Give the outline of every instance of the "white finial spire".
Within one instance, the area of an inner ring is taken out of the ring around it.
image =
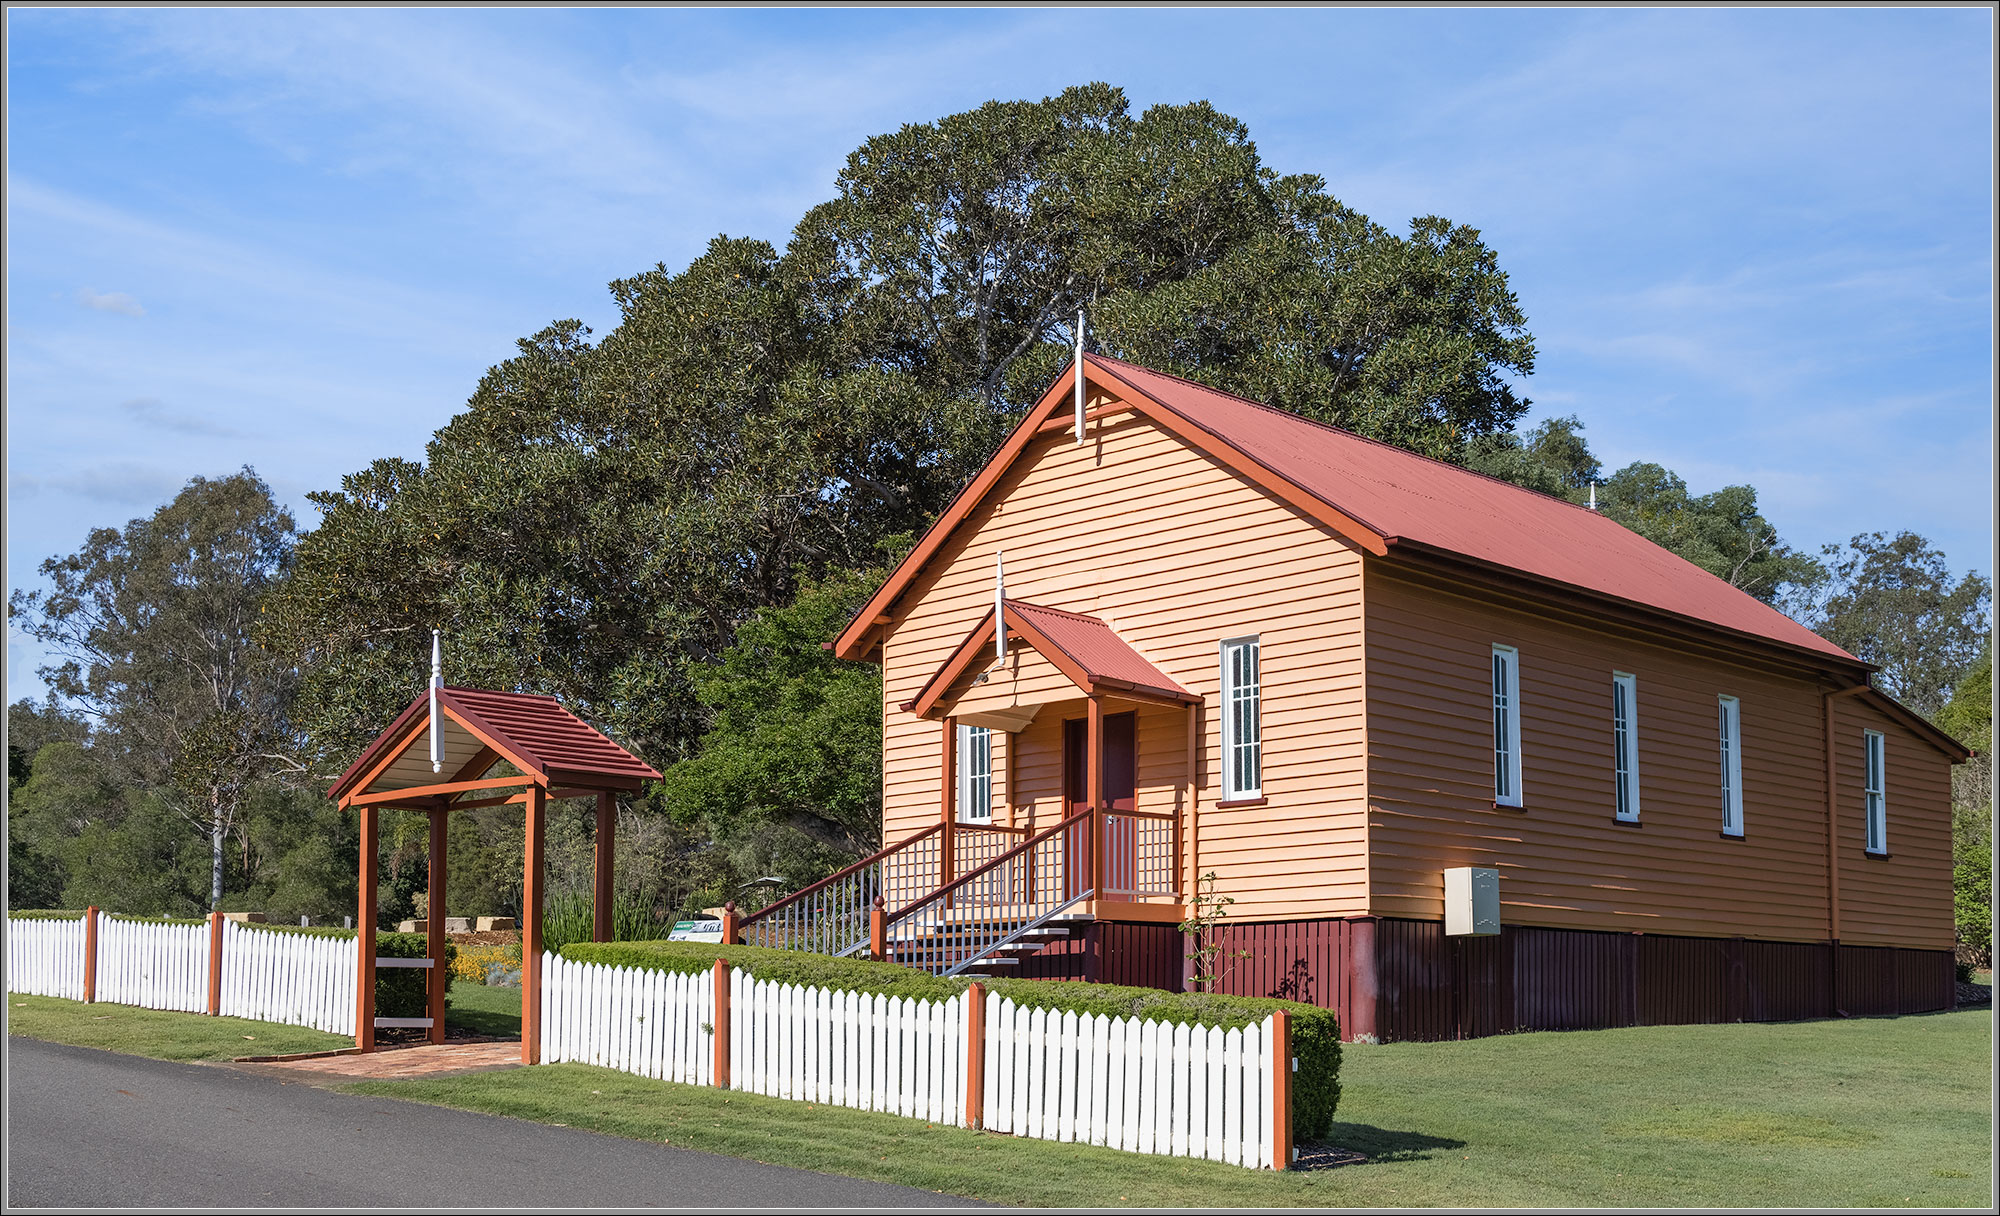
[[[1080,445],[1084,440],[1085,412],[1084,361],[1084,337],[1085,315],[1083,309],[1079,308],[1075,330],[1074,395],[1074,420],[1075,440]]]
[[[1005,591],[1004,582],[1004,552],[996,552],[994,617],[995,623],[995,647],[996,661],[1004,661],[1007,656],[1007,632],[1004,616]]]
[[[441,772],[442,758],[440,732],[439,691],[442,686],[441,661],[441,630],[433,629],[432,670],[429,689],[429,743],[431,763],[434,775]]]
[[[1595,490],[1595,484],[1594,480],[1590,483],[1589,490],[1589,496],[1588,509],[1594,512],[1597,510],[1597,506]]]

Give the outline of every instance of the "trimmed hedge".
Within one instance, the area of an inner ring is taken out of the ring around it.
[[[1292,1049],[1299,1063],[1291,1091],[1295,1139],[1305,1143],[1328,1136],[1340,1094],[1341,1045],[1337,1019],[1331,1010],[1288,1000],[1194,993],[1059,980],[979,979],[987,989],[1025,1007],[1229,1029],[1258,1023],[1280,1008],[1291,1013]],[[569,944],[558,953],[568,961],[686,974],[707,973],[718,957],[761,980],[931,1001],[955,998],[974,981],[971,977],[941,977],[896,964],[752,946],[689,942],[644,941]]]
[[[9,910],[6,914],[7,919],[12,920],[82,919],[85,910]]]

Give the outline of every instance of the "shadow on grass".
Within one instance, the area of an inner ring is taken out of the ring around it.
[[[479,1034],[503,1037],[519,1037],[521,1032],[520,991],[519,987],[503,986],[490,987],[460,983],[453,985],[448,995],[447,1025]]]
[[[1302,1169],[1324,1169],[1357,1164],[1420,1161],[1428,1159],[1433,1151],[1466,1148],[1465,1141],[1417,1132],[1392,1130],[1359,1123],[1333,1122],[1327,1141],[1299,1146],[1297,1166]]]

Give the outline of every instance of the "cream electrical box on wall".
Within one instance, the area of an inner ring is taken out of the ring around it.
[[[1444,870],[1445,933],[1450,936],[1471,935],[1498,935],[1501,930],[1497,868],[1457,867]]]

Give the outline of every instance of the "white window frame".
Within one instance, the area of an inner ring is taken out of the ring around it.
[[[1887,853],[1886,830],[1886,742],[1884,733],[1873,730],[1864,730],[1864,791],[1865,851],[1871,854],[1882,855]]]
[[[1637,822],[1640,817],[1640,786],[1638,761],[1637,684],[1635,674],[1614,671],[1612,678],[1613,692],[1614,802],[1616,819],[1626,822]]]
[[[1741,762],[1742,744],[1740,702],[1736,696],[1718,695],[1718,736],[1723,823],[1722,834],[1738,838],[1744,836],[1744,825]]]
[[[990,728],[959,723],[956,734],[956,807],[958,821],[972,823],[989,823],[992,817],[992,733]]]
[[[1516,647],[1495,643],[1491,648],[1491,703],[1494,765],[1493,774],[1494,803],[1498,806],[1523,807],[1519,678],[1519,653]]]
[[[1219,647],[1220,681],[1222,801],[1238,801],[1262,798],[1261,645],[1259,634],[1221,640]],[[1239,680],[1236,658],[1248,654],[1248,686]]]

